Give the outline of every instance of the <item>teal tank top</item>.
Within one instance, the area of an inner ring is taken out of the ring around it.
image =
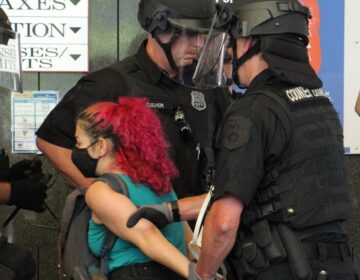
[[[118,237],[113,247],[108,256],[108,268],[110,272],[117,268],[136,263],[142,263],[151,261],[152,260],[145,255],[134,245]],[[137,206],[148,204],[159,204],[178,199],[174,191],[161,196],[155,193],[151,188],[141,184],[134,184],[128,176],[122,174],[118,174],[125,183],[128,189],[130,200]],[[165,238],[177,248],[185,255],[186,254],[183,223],[176,223],[170,224],[161,229],[161,231]],[[97,225],[90,219],[89,223],[88,238],[89,247],[95,255],[99,256],[100,254],[101,248],[105,238],[106,229],[104,225]]]

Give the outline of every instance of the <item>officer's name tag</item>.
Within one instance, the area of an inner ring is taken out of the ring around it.
[[[154,102],[148,102],[147,101],[146,106],[150,108],[163,109],[165,108],[165,104],[164,103]]]
[[[330,99],[330,98],[326,92],[322,89],[309,89],[301,87],[295,87],[297,88],[292,88],[285,91],[286,95],[290,102],[294,103],[320,97],[325,98],[323,97]]]

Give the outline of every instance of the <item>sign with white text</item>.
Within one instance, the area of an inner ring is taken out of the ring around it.
[[[88,49],[88,0],[0,0],[0,6],[8,15],[12,25],[13,30],[21,34],[21,50],[23,71],[40,72],[86,72],[89,70]]]

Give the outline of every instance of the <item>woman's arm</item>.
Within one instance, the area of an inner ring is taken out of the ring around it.
[[[206,192],[205,194],[189,197],[178,200],[178,204],[180,216],[182,221],[187,221],[196,220],[201,208],[207,194]]]
[[[125,225],[128,219],[137,209],[127,197],[121,194],[114,192],[109,186],[102,182],[96,182],[89,187],[86,193],[86,201],[93,212],[93,219],[95,223],[103,224],[115,234],[125,240],[132,243],[136,246],[146,255],[153,260],[162,264],[186,278],[188,277],[188,272],[189,260],[163,236],[161,232],[151,223],[142,218],[133,228],[129,228]]]
[[[178,217],[174,214],[171,203],[160,204],[156,205],[148,205],[140,206],[130,217],[126,225],[131,228],[141,219],[146,219],[150,221],[155,224],[158,228],[162,228],[166,225],[174,222],[195,220],[197,217],[207,195],[206,193],[201,195],[184,198],[176,201],[177,205]]]

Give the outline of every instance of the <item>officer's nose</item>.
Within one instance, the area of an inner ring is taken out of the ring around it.
[[[206,35],[204,34],[200,34],[196,36],[195,44],[197,48],[202,49],[204,47],[206,39]]]

